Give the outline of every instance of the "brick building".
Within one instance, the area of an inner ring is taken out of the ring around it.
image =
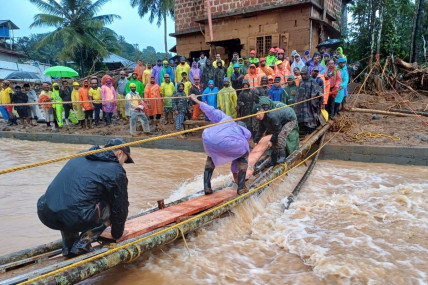
[[[178,55],[197,58],[201,50],[213,57],[213,53],[220,53],[225,60],[231,58],[233,52],[238,51],[242,57],[249,54],[250,49],[256,49],[258,57],[265,56],[271,47],[279,47],[285,50],[288,56],[294,48],[302,54],[304,50],[311,49],[311,54],[316,50],[316,46],[323,40],[340,36],[339,26],[342,8],[342,0],[242,0],[238,1],[224,0],[210,0],[212,20],[213,41],[211,41],[208,23],[207,0],[175,0],[175,33],[170,35],[177,38],[176,51]]]

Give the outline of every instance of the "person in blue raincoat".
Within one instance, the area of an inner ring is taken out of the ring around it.
[[[237,194],[240,195],[249,191],[245,184],[245,178],[248,165],[248,155],[250,151],[248,141],[251,137],[251,132],[247,129],[234,122],[227,123],[210,127],[204,130],[202,136],[204,148],[208,156],[206,162],[204,174],[204,190],[205,194],[209,194],[213,193],[211,185],[211,178],[215,167],[224,164],[228,162],[232,162],[231,169],[235,181],[238,185]],[[231,120],[232,118],[221,111],[205,103],[198,100],[193,93],[189,97],[197,104],[199,104],[201,109],[209,118],[211,122],[216,123]]]
[[[346,64],[346,59],[342,57],[338,59],[338,66],[341,73],[342,78],[342,82],[339,87],[337,96],[335,98],[335,104],[334,109],[333,116],[336,116],[339,112],[339,108],[345,96],[345,91],[347,87],[349,80],[349,75]]]
[[[209,80],[208,83],[208,87],[203,91],[202,98],[201,98],[203,102],[216,109],[217,109],[217,93],[219,92],[218,88],[214,86],[214,82],[213,80]],[[208,117],[206,115],[206,121],[209,121]]]
[[[284,90],[281,86],[281,78],[279,77],[275,77],[274,82],[274,84],[270,87],[272,88],[268,91],[268,95],[272,101],[282,101],[283,90]]]

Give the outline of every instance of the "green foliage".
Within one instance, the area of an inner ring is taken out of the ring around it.
[[[408,0],[361,0],[351,2],[348,8],[352,16],[352,21],[348,24],[349,38],[346,43],[345,48],[347,54],[351,61],[355,61],[370,55],[370,51],[373,29],[375,29],[375,51],[376,49],[376,40],[378,36],[377,26],[379,22],[379,15],[372,17],[374,11],[376,11],[380,1],[382,1],[383,11],[383,24],[381,38],[381,44],[380,48],[381,58],[384,58],[391,53],[405,60],[409,60],[409,56],[411,41],[411,36],[413,24],[413,19],[415,8],[414,1]],[[368,59],[365,60],[367,64]]]
[[[142,17],[147,14],[150,13],[149,19],[150,23],[153,23],[154,19],[157,18],[157,22],[158,28],[161,24],[163,19],[168,16],[174,17],[174,6],[175,0],[130,0],[130,3],[133,8],[137,6],[138,14]]]
[[[56,29],[41,39],[35,48],[41,48],[49,44],[53,44],[62,41],[63,46],[58,58],[65,60],[70,59],[79,64],[80,74],[85,76],[85,71],[92,70],[92,66],[99,65],[98,61],[103,57],[118,49],[118,47],[115,42],[115,37],[114,32],[104,27],[108,24],[121,17],[113,14],[107,15],[97,15],[97,13],[108,0],[97,0],[93,2],[90,0],[61,0],[59,4],[56,0],[29,0],[45,13],[35,15],[31,27],[53,27]]]

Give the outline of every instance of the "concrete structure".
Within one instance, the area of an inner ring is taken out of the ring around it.
[[[320,154],[320,159],[338,160],[374,163],[382,163],[406,165],[413,165],[428,166],[428,147],[424,146],[411,146],[407,147],[399,146],[352,145],[327,144]],[[34,141],[44,141],[56,143],[60,143],[97,145],[104,145],[107,141],[116,136],[88,135],[78,135],[51,133],[37,133],[4,131],[0,131],[0,138],[4,138]],[[198,139],[187,140],[183,140],[172,138],[166,138],[138,145],[141,147],[150,148],[180,150],[184,150],[198,152],[204,152],[202,140]],[[129,142],[140,140],[142,138],[123,137]],[[315,151],[318,146],[314,145],[310,151]]]
[[[177,38],[176,50],[178,55],[189,57],[199,57],[199,52],[203,51],[213,59],[213,53],[220,53],[223,59],[230,59],[236,50],[242,56],[248,55],[250,50],[255,49],[258,57],[265,56],[271,47],[280,47],[289,55],[294,48],[301,54],[308,49],[314,52],[318,43],[329,38],[337,37],[341,34],[339,30],[342,6],[342,0],[242,0],[238,1],[224,0],[176,0],[175,5],[175,33],[170,35]],[[210,31],[208,23],[208,10],[207,5],[209,1],[211,7],[213,38],[212,42],[210,38]]]

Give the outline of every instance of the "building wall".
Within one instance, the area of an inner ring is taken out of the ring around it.
[[[201,33],[199,32],[200,33],[195,33],[184,35],[177,37],[177,41],[176,46],[177,50],[177,54],[181,56],[190,57],[190,52],[194,51],[209,50],[210,50],[210,46],[205,43],[205,39]]]
[[[204,0],[175,0],[175,31],[176,33],[199,29],[199,24],[193,21],[197,18],[202,16],[204,8]]]
[[[17,57],[17,56],[4,53],[0,53],[0,61],[14,62],[16,63],[20,61],[18,60],[22,58],[21,57]]]

